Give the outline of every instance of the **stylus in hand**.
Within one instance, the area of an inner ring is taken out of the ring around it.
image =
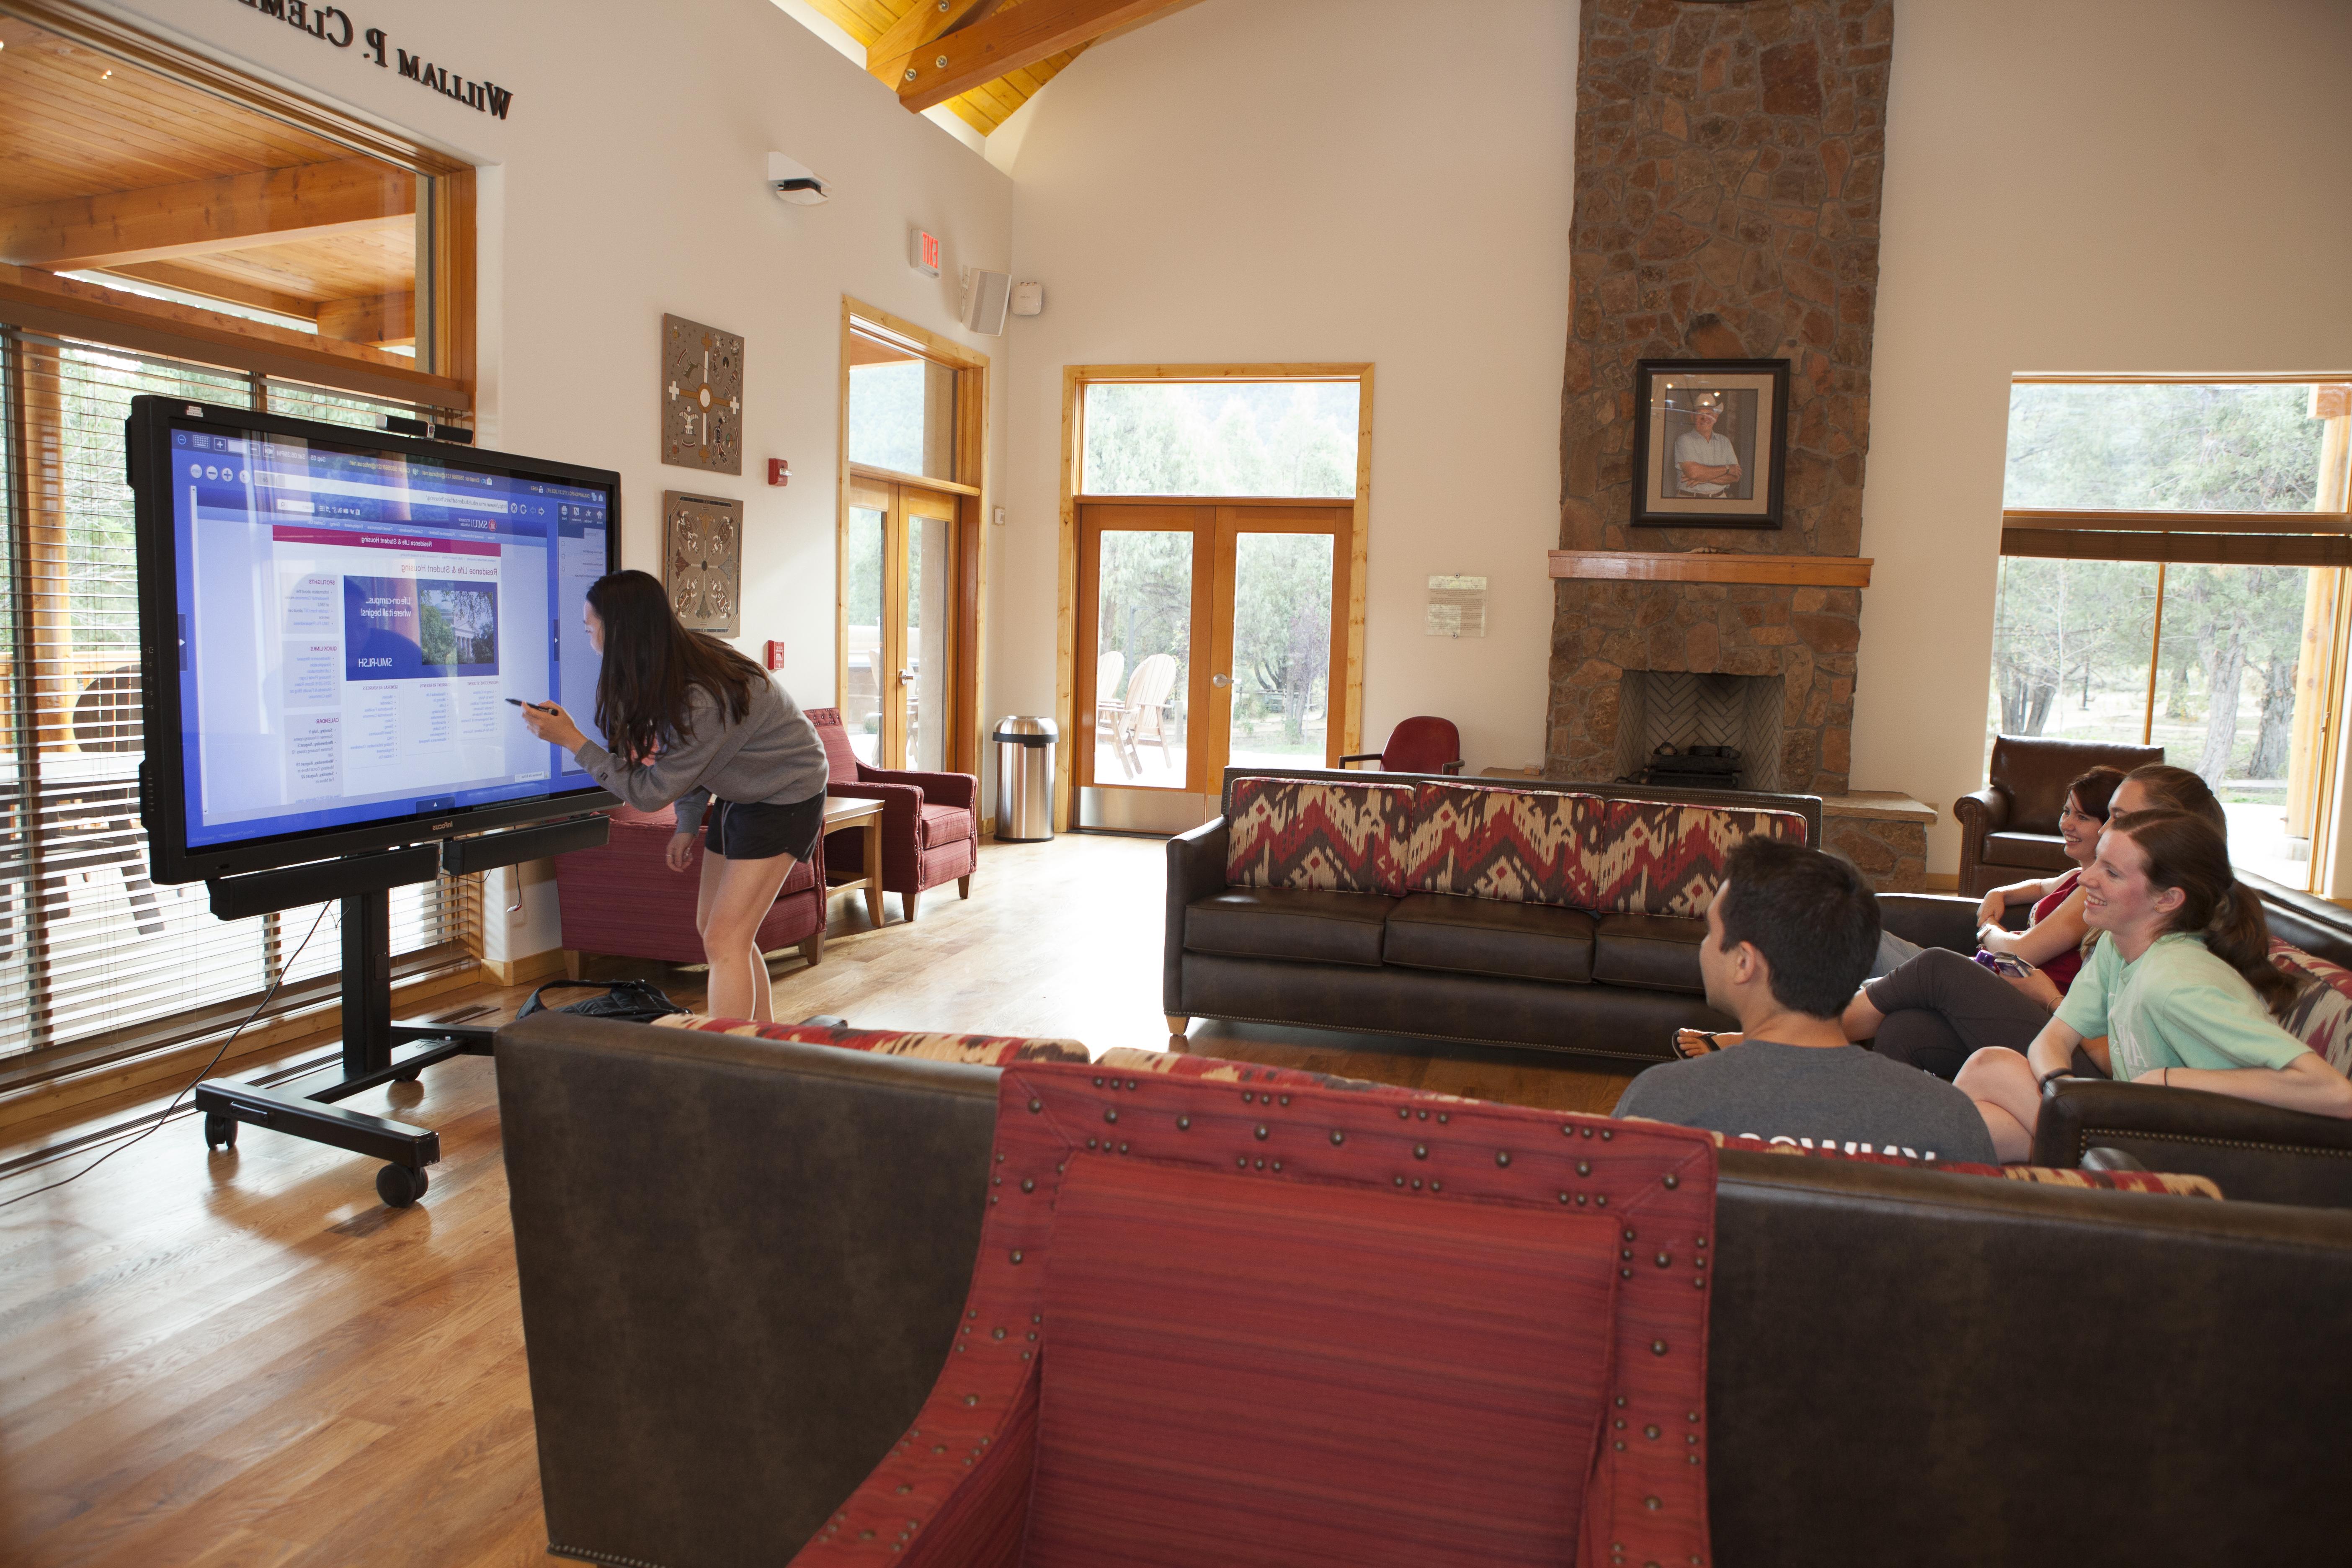
[[[576,753],[588,739],[559,704],[536,704],[509,698],[505,700],[523,709],[524,724],[535,737]]]

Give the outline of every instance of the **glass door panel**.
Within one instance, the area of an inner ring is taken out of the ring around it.
[[[883,701],[885,571],[887,523],[887,497],[861,497],[885,500],[884,508],[853,504],[848,511],[845,559],[846,681],[842,696],[843,721],[857,756],[870,765],[882,766],[885,714]]]
[[[952,616],[950,595],[954,582],[953,509],[941,499],[911,491],[906,493],[905,656],[898,678],[906,700],[906,766],[923,771],[946,770]]]
[[[1335,539],[1330,533],[1239,532],[1234,536],[1228,765],[1309,768],[1328,766],[1329,699]]]
[[[1106,530],[1099,533],[1095,560],[1094,732],[1090,783],[1179,791],[1191,787],[1186,747],[1194,595],[1194,535],[1189,531]]]

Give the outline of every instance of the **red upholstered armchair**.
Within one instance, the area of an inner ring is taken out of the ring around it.
[[[668,809],[648,815],[623,805],[613,811],[608,842],[601,847],[556,856],[555,865],[563,942],[573,978],[578,979],[578,955],[584,953],[698,964],[705,957],[695,918],[703,844],[699,837],[686,872],[670,871],[664,858],[676,819]],[[757,933],[757,946],[764,953],[796,945],[811,965],[821,962],[826,910],[823,845],[812,859],[795,865]]]
[[[1713,1562],[1706,1523],[1706,1344],[1717,1152],[1707,1133],[1318,1080],[1316,1076],[1177,1056],[1164,1068],[1017,1063],[1003,1069],[981,1249],[959,1330],[933,1393],[901,1439],[795,1559],[797,1564],[895,1563],[979,1568],[1340,1564],[1423,1568]]]
[[[960,897],[969,898],[979,834],[976,776],[964,773],[880,769],[865,764],[856,754],[837,709],[817,709],[807,712],[826,747],[831,777],[826,793],[836,798],[878,799],[885,803],[881,833],[883,889],[898,894],[907,920],[915,920],[920,893],[951,879],[958,882]],[[829,837],[827,858],[835,872],[864,874],[862,834],[846,830]]]
[[[1433,716],[1415,716],[1401,721],[1393,730],[1381,752],[1349,754],[1339,759],[1342,769],[1359,762],[1378,761],[1381,771],[1458,773],[1463,766],[1458,729],[1452,721]]]

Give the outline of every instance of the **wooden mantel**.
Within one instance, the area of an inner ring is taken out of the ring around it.
[[[1864,588],[1869,585],[1874,558],[1782,554],[1670,552],[1553,550],[1549,552],[1549,577],[1651,583],[1696,583]]]

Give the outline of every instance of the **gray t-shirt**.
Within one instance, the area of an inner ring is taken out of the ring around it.
[[[637,809],[649,812],[676,801],[677,831],[689,834],[698,826],[712,795],[738,805],[792,804],[825,793],[828,781],[826,752],[822,739],[791,696],[772,677],[753,683],[750,705],[741,720],[730,724],[718,700],[699,684],[688,688],[688,737],[667,737],[664,750],[638,766],[618,759],[592,739],[574,752],[581,765],[604,787]]]
[[[1951,1163],[1995,1163],[1990,1133],[1972,1100],[1950,1083],[1861,1047],[1810,1047],[1751,1039],[1696,1059],[1660,1064],[1644,1070],[1623,1093],[1613,1112],[1760,1140],[1933,1159]]]

